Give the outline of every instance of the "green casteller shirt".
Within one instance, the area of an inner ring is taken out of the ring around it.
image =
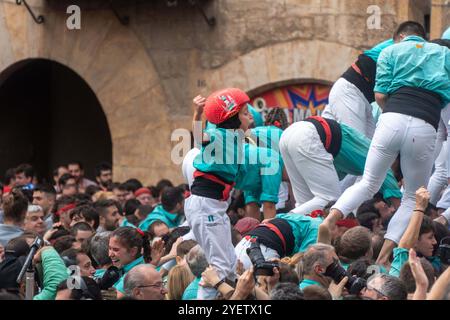
[[[194,160],[193,165],[197,170],[219,176],[227,182],[234,182],[238,173],[240,164],[242,164],[244,160],[244,135],[242,130],[236,130],[217,128],[205,129],[206,134],[210,140],[207,144],[201,146],[201,150]]]
[[[128,221],[125,217],[120,224],[119,227],[131,227],[136,228],[136,226]]]
[[[182,296],[182,300],[197,300],[197,295],[199,287],[199,282],[200,284],[201,277],[199,278],[197,278],[192,281],[185,290]]]
[[[282,164],[279,160],[280,158],[278,153],[267,148],[263,148],[257,147],[251,144],[247,144],[244,146],[245,154],[245,164],[241,166],[237,176],[235,189],[244,190],[245,202],[246,204],[254,202],[260,203],[263,202],[268,202],[277,203],[279,191],[282,179]]]
[[[278,214],[275,218],[280,218],[285,220],[288,222],[292,229],[295,240],[295,244],[293,254],[301,252],[305,252],[309,247],[317,242],[319,225],[324,221],[320,218],[314,218],[298,214]]]
[[[350,127],[340,123],[342,135],[342,141],[341,148],[338,154],[334,159],[334,165],[341,181],[347,174],[357,176],[363,175],[366,160],[370,145],[370,140],[358,131]],[[392,171],[390,168],[380,189],[385,199],[392,198],[401,198],[402,196],[396,180]]]
[[[164,209],[162,205],[158,205],[151,213],[147,215],[147,216],[139,225],[139,229],[146,231],[148,230],[152,223],[158,220],[164,222],[169,228],[170,229],[178,227],[180,225],[181,217],[181,216],[177,214],[171,213],[165,210]]]
[[[389,39],[387,40],[382,42],[378,44],[372,48],[368,50],[364,51],[364,53],[363,54],[369,57],[376,62],[377,62],[382,51],[388,47],[389,47],[395,44],[395,42],[393,39]]]
[[[43,290],[38,294],[33,297],[33,300],[54,300],[56,297],[57,287],[61,282],[69,277],[68,269],[66,267],[63,261],[57,251],[53,247],[49,247],[49,249],[42,251],[41,255],[42,259],[43,275]]]
[[[273,126],[261,126],[263,127],[258,127],[251,130],[252,134],[257,138],[258,142],[258,146],[268,148],[273,150],[279,153],[279,144],[283,130],[277,127]]]
[[[122,272],[122,276],[121,277],[113,286],[116,290],[124,294],[125,294],[124,285],[124,279],[126,275],[130,270],[136,266],[141,264],[145,264],[144,258],[142,256],[124,266],[123,267],[120,271]]]
[[[443,46],[436,44],[427,42],[422,38],[418,36],[408,36],[401,42],[387,48],[382,51],[378,60],[377,69],[376,83],[374,91],[383,94],[391,94],[403,87],[410,87],[426,89],[440,95],[443,101],[442,109],[450,102],[450,50]]]
[[[317,285],[315,286],[323,287],[319,282],[312,280],[308,279],[304,279],[301,283],[300,281],[299,288],[302,290],[310,286]]]
[[[389,275],[393,276],[398,277],[400,276],[400,272],[402,268],[405,263],[408,263],[409,257],[409,249],[404,248],[400,248],[396,247],[398,248],[394,248],[393,254],[394,258],[393,262],[391,263],[391,267],[389,271]],[[432,265],[433,267],[436,271],[440,271],[442,266],[439,257],[433,256],[432,257],[426,258]]]

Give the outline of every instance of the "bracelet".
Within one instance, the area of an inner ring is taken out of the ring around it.
[[[425,211],[417,209],[413,210],[413,212],[420,212],[424,214],[425,214]]]
[[[217,283],[214,285],[214,287],[217,291],[219,287],[221,287],[219,286],[225,282],[225,280],[223,279],[221,280]]]

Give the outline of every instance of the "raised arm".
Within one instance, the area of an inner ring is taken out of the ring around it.
[[[423,186],[416,191],[416,205],[411,217],[410,221],[406,230],[399,242],[398,247],[401,248],[409,249],[413,247],[417,241],[419,237],[419,233],[424,214],[427,207],[430,196],[429,192]]]

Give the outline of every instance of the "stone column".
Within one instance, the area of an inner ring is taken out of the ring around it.
[[[398,6],[397,19],[398,24],[399,24],[408,20],[410,20],[410,9],[411,1],[409,0],[398,0],[397,4]]]
[[[430,39],[441,38],[442,34],[450,24],[450,21],[448,20],[450,8],[450,1],[446,0],[432,0],[431,15],[431,22]]]

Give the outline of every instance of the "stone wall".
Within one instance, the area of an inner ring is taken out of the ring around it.
[[[205,95],[224,86],[236,86],[255,94],[265,89],[289,82],[313,81],[331,83],[352,63],[360,50],[367,48],[391,36],[397,20],[399,5],[396,0],[212,0],[205,3],[205,13],[217,19],[216,27],[209,27],[197,9],[183,3],[180,7],[168,8],[163,1],[119,1],[117,7],[119,13],[130,17],[130,26],[122,26],[104,1],[29,1],[37,11],[43,14],[46,20],[43,25],[35,25],[24,6],[17,6],[13,0],[1,0],[0,6],[0,71],[21,60],[36,57],[45,58],[60,62],[78,73],[96,93],[108,120],[113,144],[114,180],[122,180],[134,176],[149,184],[166,177],[182,183],[180,168],[170,162],[170,152],[173,145],[170,141],[171,132],[176,128],[190,128],[191,100],[198,92]],[[65,26],[67,16],[65,9],[68,4],[79,4],[82,10],[81,30],[70,31]],[[368,30],[366,24],[368,16],[366,10],[369,5],[379,5],[382,13],[382,30]]]

